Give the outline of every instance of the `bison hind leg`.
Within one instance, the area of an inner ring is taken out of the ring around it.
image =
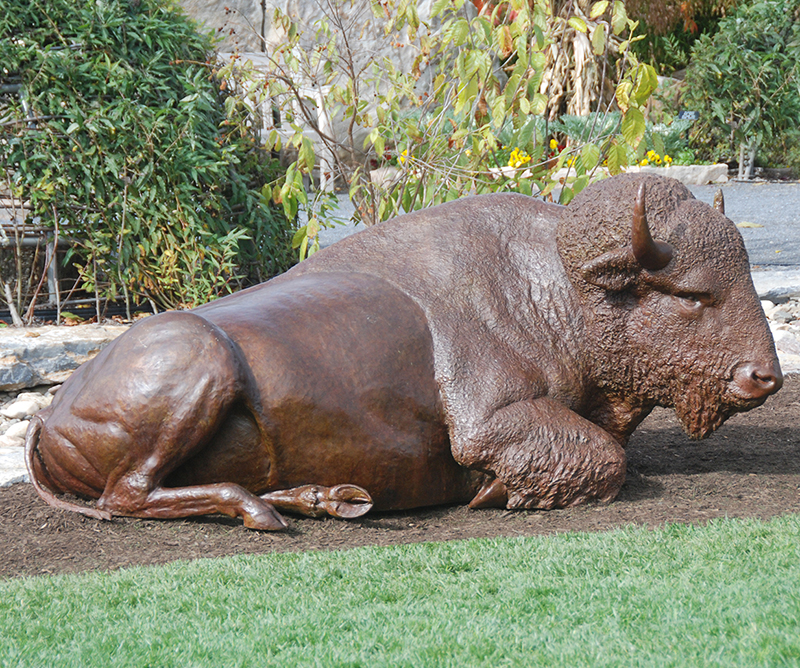
[[[232,517],[241,517],[245,527],[258,530],[285,530],[289,525],[271,503],[232,483],[221,483],[175,488],[157,487],[151,490],[137,490],[133,480],[122,480],[111,490],[107,490],[98,501],[97,507],[114,515],[159,519],[170,519],[219,513]]]

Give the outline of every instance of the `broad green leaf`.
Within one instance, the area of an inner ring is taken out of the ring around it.
[[[623,167],[627,166],[627,152],[625,146],[614,140],[609,148],[607,160],[607,164],[610,174],[616,175],[621,173]]]
[[[587,175],[583,175],[577,178],[572,185],[572,187],[574,194],[579,194],[589,183],[590,177],[587,173]]]
[[[302,167],[301,168],[304,172],[309,173],[313,168],[316,162],[315,153],[312,141],[307,137],[303,137],[302,144],[298,156],[299,160],[298,161]]]
[[[464,19],[458,19],[452,27],[451,38],[456,46],[460,46],[464,44],[470,32],[469,23]]]
[[[592,45],[594,54],[599,56],[604,53],[606,46],[606,41],[605,24],[600,23],[594,29],[592,35]]]
[[[435,17],[441,14],[450,4],[450,0],[437,0],[434,4],[431,10],[431,16]]]
[[[575,193],[571,187],[567,186],[563,186],[559,199],[559,204],[563,205],[567,205],[575,197]]]
[[[526,149],[531,144],[536,128],[536,124],[535,119],[531,119],[521,129],[518,136],[518,143],[521,148]]]
[[[531,109],[531,113],[538,115],[543,115],[547,109],[547,105],[548,101],[547,96],[541,93],[536,93],[532,102]]]
[[[643,112],[636,108],[632,107],[628,109],[623,118],[621,128],[621,132],[627,143],[634,148],[638,147],[644,134],[646,127],[646,123]]]
[[[511,106],[512,102],[517,95],[520,84],[521,75],[515,72],[510,77],[505,87],[504,92],[507,106]]]
[[[492,122],[495,127],[498,128],[502,127],[506,117],[506,108],[504,96],[498,95],[492,103],[490,109],[492,118]]]
[[[385,141],[383,137],[379,135],[375,140],[373,145],[376,153],[379,157],[383,156],[385,148]]]
[[[374,144],[380,133],[380,129],[376,127],[372,129],[370,133],[366,136],[363,142],[363,148],[365,149],[369,146]]]
[[[609,0],[602,0],[593,4],[590,11],[590,19],[595,20],[605,12],[610,4]]]
[[[612,19],[611,23],[613,32],[616,35],[620,35],[626,28],[628,19],[624,2],[620,0],[615,0],[614,2],[612,14]]]
[[[630,102],[630,95],[633,85],[630,81],[623,81],[618,84],[615,93],[615,97],[620,108],[624,113],[628,109]]]
[[[307,229],[306,226],[301,226],[294,234],[292,240],[292,248],[297,249],[300,245],[306,236]]]
[[[577,31],[585,34],[588,29],[587,25],[584,20],[576,16],[571,16],[568,21],[568,25]]]
[[[640,70],[638,74],[635,88],[633,94],[636,104],[640,106],[645,104],[651,95],[658,87],[658,79],[656,71],[652,66],[645,64],[640,64]]]
[[[536,50],[541,51],[545,46],[547,42],[545,35],[540,26],[534,23],[533,29],[535,40],[535,44]]]
[[[581,152],[581,160],[586,171],[590,171],[596,167],[599,161],[600,155],[600,149],[597,145],[589,143],[584,146]]]

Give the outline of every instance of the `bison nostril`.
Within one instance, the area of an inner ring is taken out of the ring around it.
[[[783,386],[783,376],[779,366],[775,361],[767,364],[751,362],[739,367],[735,375],[735,383],[751,398],[758,399],[763,398],[778,391]]]

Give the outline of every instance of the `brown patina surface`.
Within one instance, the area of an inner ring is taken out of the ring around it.
[[[0,575],[4,577],[114,569],[139,564],[163,564],[174,560],[289,551],[340,549],[366,545],[381,545],[498,536],[544,535],[568,531],[602,531],[629,524],[657,526],[667,522],[702,523],[717,517],[769,517],[789,512],[800,512],[800,376],[788,376],[783,389],[758,410],[732,417],[719,431],[705,441],[690,441],[680,427],[672,411],[657,409],[635,432],[628,447],[628,477],[616,501],[608,505],[590,505],[562,510],[509,512],[495,509],[472,511],[461,505],[397,513],[369,514],[357,520],[291,518],[287,533],[243,532],[240,521],[219,516],[187,520],[154,521],[119,518],[104,523],[42,504],[29,484],[18,484],[0,491]]]
[[[655,406],[674,407],[687,434],[705,438],[733,414],[755,408],[783,385],[774,344],[751,280],[747,254],[739,231],[722,213],[697,201],[677,180],[625,174],[588,187],[566,209],[509,193],[464,199],[404,216],[345,240],[269,282],[186,312],[164,313],[137,324],[69,378],[49,406],[32,420],[26,441],[27,465],[36,488],[46,502],[94,517],[174,518],[219,513],[241,518],[247,528],[274,530],[288,527],[278,511],[353,518],[371,509],[386,511],[467,502],[474,508],[562,508],[616,497],[625,478],[628,438]],[[69,503],[61,494],[98,500],[94,508]]]

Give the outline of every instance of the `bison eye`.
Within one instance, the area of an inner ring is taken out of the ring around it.
[[[690,314],[698,314],[707,306],[711,304],[712,300],[710,296],[711,295],[686,293],[688,294],[679,294],[674,296],[683,310]]]

